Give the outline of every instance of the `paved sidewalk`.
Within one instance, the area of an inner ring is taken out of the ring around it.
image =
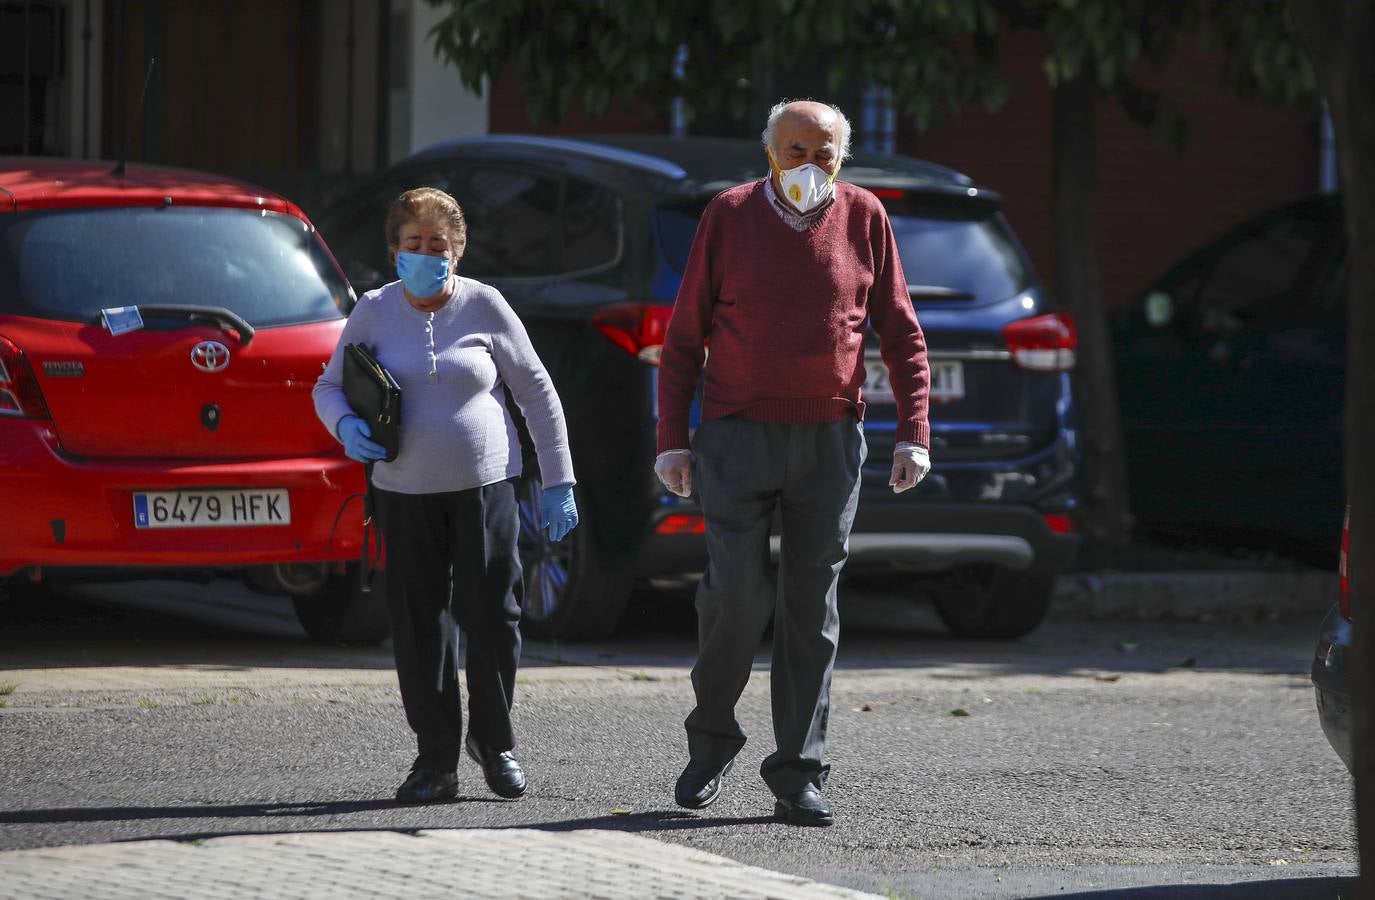
[[[1135,620],[1168,619],[1191,621],[1232,620],[1240,619],[1267,620],[1280,616],[1301,615],[1313,617],[1314,628],[1338,598],[1338,573],[1314,569],[1289,571],[1221,570],[1211,571],[1068,573],[1058,579],[1051,615],[1096,619]]]
[[[465,829],[461,830],[327,832],[223,837],[194,842],[158,840],[0,852],[0,898],[131,898],[365,898],[578,898],[741,898],[745,900],[829,900],[875,896],[745,865],[701,851],[622,832],[602,830],[567,831]]]

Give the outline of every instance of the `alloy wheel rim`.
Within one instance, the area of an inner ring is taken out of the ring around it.
[[[550,541],[546,532],[539,526],[541,484],[531,479],[522,492],[518,505],[520,532],[519,537],[521,561],[524,572],[524,592],[523,613],[534,621],[549,621],[561,606],[569,585],[573,550],[571,537],[557,543]]]

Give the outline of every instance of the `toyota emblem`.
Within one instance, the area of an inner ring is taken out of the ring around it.
[[[195,345],[192,349],[190,355],[193,365],[199,370],[212,373],[225,369],[229,363],[230,355],[228,348],[224,345],[216,341],[204,341]]]

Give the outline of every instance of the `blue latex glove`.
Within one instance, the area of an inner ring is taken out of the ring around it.
[[[372,433],[367,423],[355,414],[343,418],[338,425],[339,438],[344,444],[346,455],[353,460],[364,463],[373,462],[386,456],[385,448],[369,439]]]
[[[578,514],[573,495],[573,484],[559,484],[543,488],[541,499],[541,526],[547,529],[550,539],[556,543],[561,540],[578,525]]]

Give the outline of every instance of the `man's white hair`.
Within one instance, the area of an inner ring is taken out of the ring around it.
[[[779,121],[789,105],[799,102],[818,102],[805,98],[781,100],[771,107],[764,130],[761,134],[762,143],[767,148],[773,149],[775,143],[777,126]],[[835,114],[839,123],[840,160],[848,160],[851,155],[851,123],[841,110],[833,104],[822,103]]]

